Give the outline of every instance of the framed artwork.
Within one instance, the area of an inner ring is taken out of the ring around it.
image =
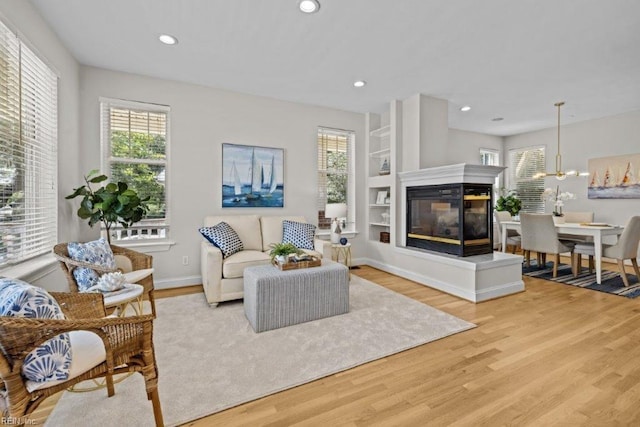
[[[284,204],[284,149],[231,144],[223,143],[222,148],[222,207],[271,207],[282,208]]]
[[[588,166],[589,176],[588,199],[636,199],[640,198],[640,160],[640,154],[628,155],[588,159]]]
[[[387,197],[387,191],[378,191],[376,199],[376,204],[385,204],[385,201]]]

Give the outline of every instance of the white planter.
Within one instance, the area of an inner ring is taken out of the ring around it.
[[[554,223],[557,224],[563,224],[565,223],[565,219],[564,216],[553,216]]]

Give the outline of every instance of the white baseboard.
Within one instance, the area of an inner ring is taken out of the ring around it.
[[[202,284],[202,277],[198,275],[196,276],[190,276],[158,280],[154,280],[154,285],[155,289],[166,289],[183,287]]]

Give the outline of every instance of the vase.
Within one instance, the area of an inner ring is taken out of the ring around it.
[[[565,223],[565,219],[564,216],[553,216],[554,225],[555,224],[563,224]]]

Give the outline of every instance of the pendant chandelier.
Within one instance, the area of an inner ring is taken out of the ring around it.
[[[564,180],[568,176],[587,176],[590,174],[587,172],[580,172],[575,170],[563,171],[562,166],[562,161],[560,145],[560,112],[561,108],[565,103],[562,101],[554,104],[557,108],[558,111],[557,142],[556,167],[554,172],[541,172],[534,175],[534,178],[540,178],[553,176],[558,180]]]

